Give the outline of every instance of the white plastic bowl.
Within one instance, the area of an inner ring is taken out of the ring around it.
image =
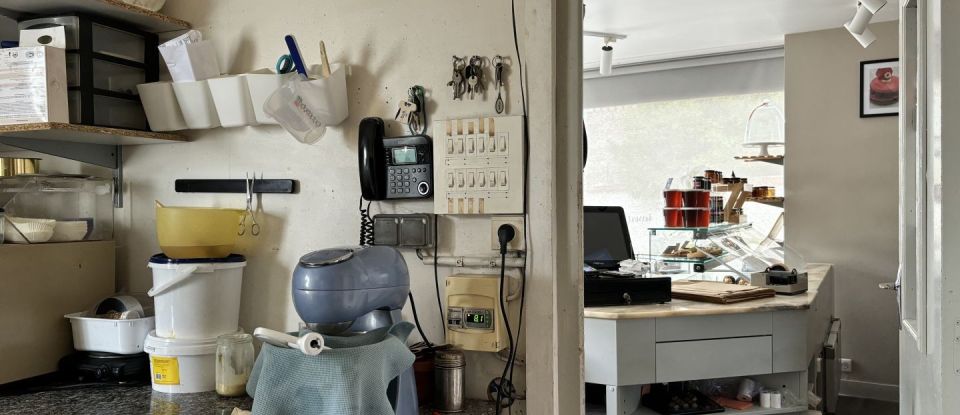
[[[4,236],[6,242],[23,244],[30,243],[42,243],[47,242],[53,237],[56,221],[51,219],[22,218],[18,217],[6,217],[4,224]]]
[[[56,221],[53,234],[49,241],[50,242],[64,242],[83,241],[88,232],[89,226],[87,221]]]

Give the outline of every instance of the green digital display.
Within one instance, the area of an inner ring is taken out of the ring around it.
[[[491,313],[489,310],[484,310],[468,311],[470,310],[464,312],[464,326],[469,328],[488,329],[492,328]]]
[[[414,164],[417,162],[417,158],[416,151],[415,147],[400,147],[392,149],[393,156],[393,160],[394,164],[400,165],[407,164]]]

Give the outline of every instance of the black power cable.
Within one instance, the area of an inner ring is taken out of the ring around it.
[[[509,351],[508,356],[512,356],[516,353],[514,339],[509,322],[509,316],[507,312],[504,299],[505,263],[508,243],[515,238],[515,231],[511,225],[501,225],[497,231],[500,250],[501,260],[498,300],[502,316],[509,342]],[[497,390],[496,413],[499,415],[506,388],[513,392],[512,382],[508,381],[508,374],[512,369],[512,365],[508,357],[508,362],[504,367]],[[513,397],[508,395],[508,402],[512,403]]]
[[[435,283],[436,295],[438,309],[441,322],[442,334],[446,334],[447,323],[444,317],[444,312],[441,297],[439,283],[438,265],[439,259],[438,251],[439,247],[438,231],[439,225],[439,215],[434,214],[434,254],[433,256],[434,262],[433,266]]]
[[[412,295],[412,292],[408,292],[408,297],[410,301],[412,311],[417,329],[424,343],[431,353],[435,352],[434,351],[433,345],[429,340],[422,329],[419,319],[415,301]]]

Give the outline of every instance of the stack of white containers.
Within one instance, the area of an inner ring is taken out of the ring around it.
[[[149,266],[153,271],[153,287],[148,293],[154,300],[157,329],[148,335],[143,348],[150,356],[151,377],[154,390],[167,393],[190,393],[212,391],[216,389],[215,360],[218,336],[239,331],[238,327],[243,268],[247,265],[243,256],[234,254],[225,258],[209,259],[172,259],[163,254],[157,254],[150,259]]]

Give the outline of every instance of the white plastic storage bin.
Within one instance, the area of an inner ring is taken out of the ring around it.
[[[171,259],[161,253],[150,258],[149,266],[153,271],[153,287],[148,293],[154,300],[157,335],[161,337],[183,339],[203,339],[214,338],[223,334],[237,332],[238,326],[243,268],[247,265],[243,256],[234,254],[225,258],[213,259]]]
[[[65,315],[71,324],[74,348],[79,351],[103,352],[121,354],[134,354],[144,352],[144,341],[148,333],[154,329],[155,320],[153,316],[137,319],[108,319],[91,317],[85,312],[80,312]]]
[[[153,390],[165,393],[195,393],[212,391],[216,389],[216,357],[217,342],[216,338],[195,340],[164,338],[159,336],[154,332],[150,332],[146,337],[144,350],[150,355],[150,370]]]
[[[151,130],[156,131],[170,131],[183,130],[188,128],[181,111],[181,109],[173,89],[172,83],[168,82],[155,82],[153,83],[142,84],[137,86],[140,98],[150,126]]]
[[[264,112],[264,105],[269,97],[282,85],[282,75],[270,74],[251,73],[242,75],[246,81],[255,118],[258,124],[279,124],[274,118]]]
[[[207,80],[220,122],[222,127],[228,128],[257,124],[256,119],[252,105],[246,81],[242,76],[225,76]]]
[[[187,126],[192,129],[205,129],[219,127],[221,124],[213,101],[208,82],[206,81],[195,81],[191,82],[177,82],[173,83],[173,88]]]

